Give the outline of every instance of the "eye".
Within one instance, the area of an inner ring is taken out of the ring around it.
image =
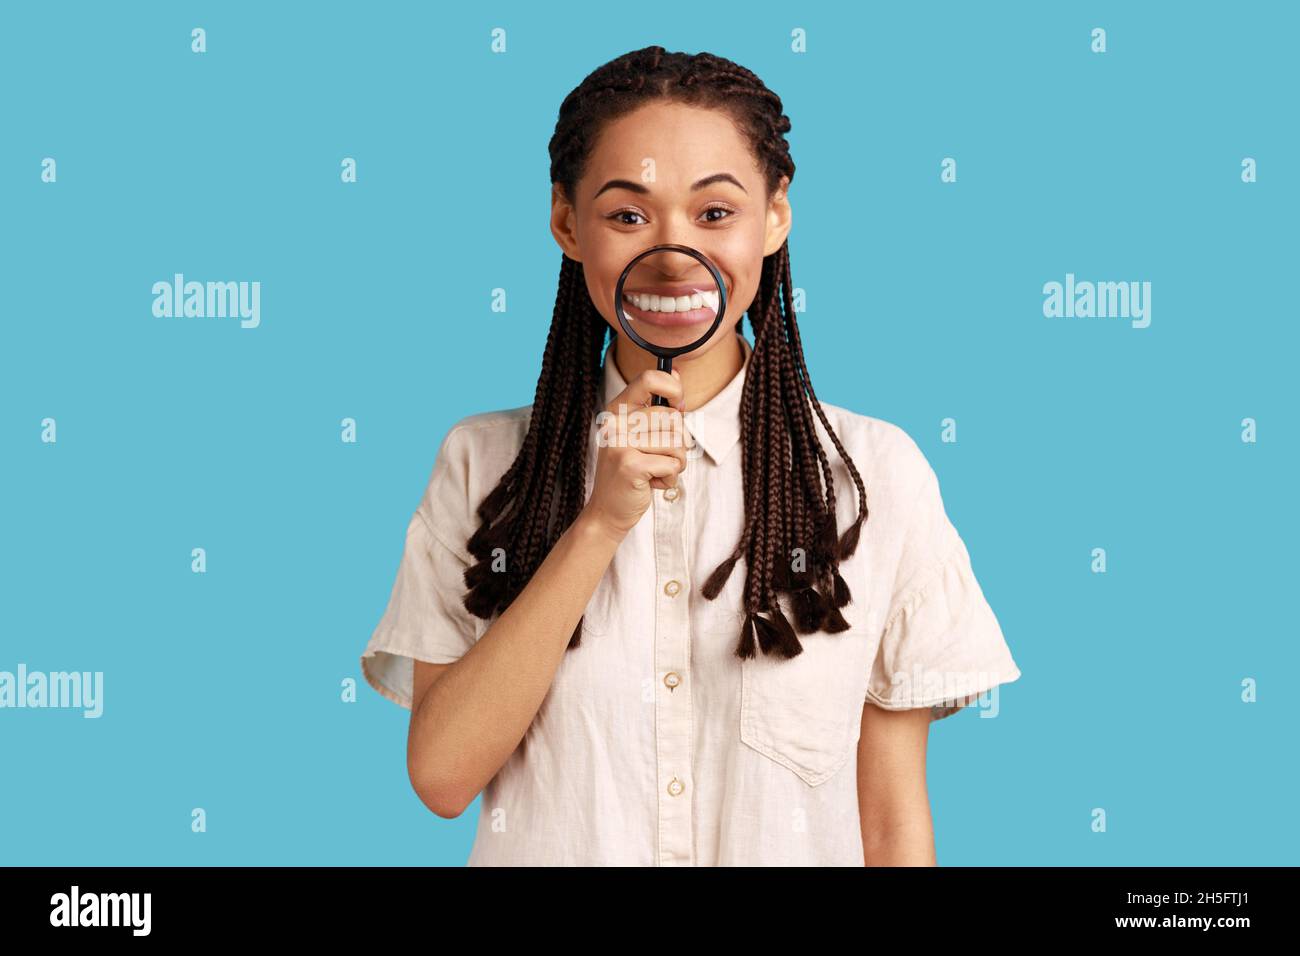
[[[717,223],[734,216],[738,212],[732,207],[720,204],[715,204],[705,209],[703,213],[704,221],[708,223]],[[618,210],[610,214],[606,218],[621,225],[628,226],[640,225],[640,222],[630,221],[624,217],[638,217],[644,221],[645,217],[639,211],[629,208]],[[709,216],[713,213],[724,213],[727,215]]]
[[[626,225],[630,226],[639,224],[634,222],[628,222],[620,218],[623,216],[641,216],[641,214],[635,210],[629,209],[622,209],[613,213],[605,218],[616,221],[621,225]]]

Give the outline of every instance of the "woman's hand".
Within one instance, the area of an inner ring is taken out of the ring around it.
[[[677,370],[669,374],[652,368],[640,373],[603,411],[593,491],[583,513],[611,535],[621,538],[635,526],[650,505],[653,490],[674,487],[687,462],[686,436],[680,407],[683,391]],[[652,406],[650,402],[655,394],[665,396],[670,406]]]

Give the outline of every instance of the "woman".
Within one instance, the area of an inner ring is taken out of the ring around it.
[[[484,792],[471,865],[814,865],[933,864],[935,856],[924,773],[928,725],[1020,673],[975,579],[966,548],[945,514],[935,474],[916,444],[898,426],[817,401],[805,364],[790,289],[788,187],[793,175],[781,102],[753,73],[717,56],[672,54],[651,46],[601,66],[564,100],[551,144],[552,232],[563,253],[557,300],[533,405],[465,417],[448,432],[413,520],[390,602],[362,657],[363,673],[379,692],[409,709],[408,772],[417,794],[438,816],[455,817]],[[729,305],[716,333],[667,373],[620,331],[611,303],[618,276],[637,252],[666,242],[692,246],[719,266]],[[754,335],[752,346],[737,330],[746,309]],[[622,430],[608,417],[630,410]]]

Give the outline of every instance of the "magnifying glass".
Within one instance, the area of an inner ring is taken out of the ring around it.
[[[657,357],[657,369],[670,373],[674,357],[697,349],[710,339],[726,312],[725,286],[718,269],[704,254],[688,246],[664,243],[641,252],[624,268],[614,292],[614,308],[623,332],[636,344]],[[668,401],[663,396],[653,395],[652,406],[668,406]]]

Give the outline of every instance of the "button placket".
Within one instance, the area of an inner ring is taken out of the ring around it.
[[[677,495],[669,495],[669,489],[653,498],[655,569],[660,583],[655,601],[654,654],[656,672],[662,675],[655,698],[656,768],[659,781],[657,863],[670,866],[693,865],[694,859],[691,774],[692,756],[692,703],[689,688],[678,694],[688,674],[689,646],[689,576],[686,547],[686,514]]]

